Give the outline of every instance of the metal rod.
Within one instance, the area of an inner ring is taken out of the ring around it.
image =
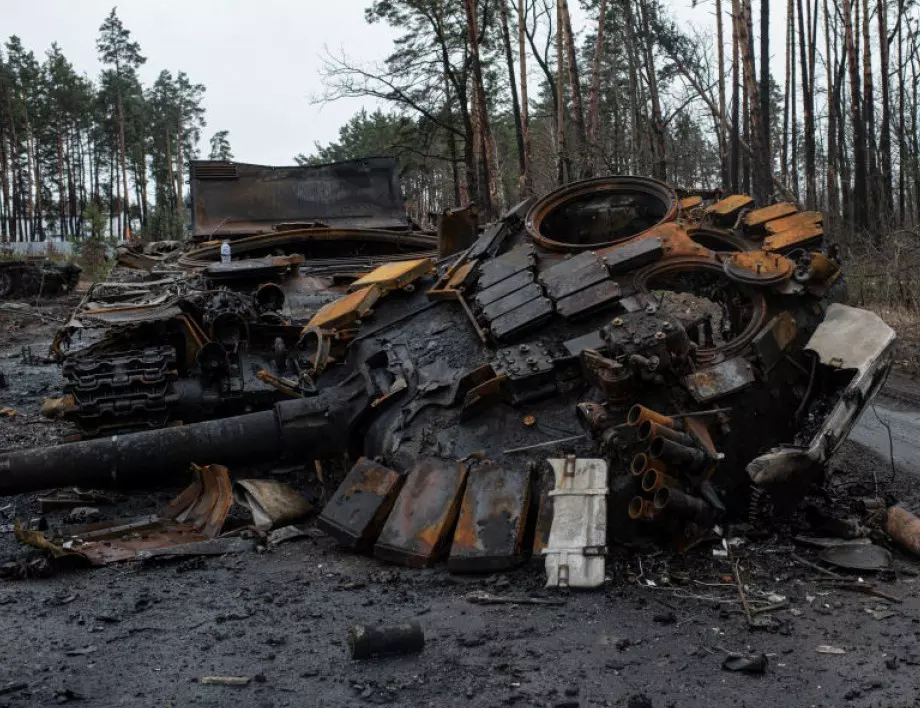
[[[587,435],[583,434],[565,438],[544,442],[522,447],[503,450],[503,454],[510,454],[522,452],[544,447],[571,442],[587,438]]]
[[[731,412],[733,408],[727,407],[718,408],[702,411],[669,415],[668,417],[675,419],[680,419],[690,417],[709,415],[715,415],[717,414]]]

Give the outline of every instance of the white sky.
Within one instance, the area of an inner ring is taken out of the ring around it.
[[[216,131],[227,129],[236,160],[265,164],[290,164],[295,153],[312,151],[314,140],[325,144],[337,138],[339,127],[363,105],[371,111],[377,105],[371,101],[347,100],[316,106],[311,100],[323,93],[320,71],[325,46],[334,53],[344,51],[353,60],[368,63],[383,59],[390,51],[397,32],[382,24],[367,25],[363,13],[370,0],[119,0],[118,13],[147,58],[140,77],[148,86],[162,69],[186,72],[192,81],[206,85],[204,103],[208,125],[203,131],[202,152],[206,154],[207,139]],[[0,38],[16,33],[41,61],[50,44],[56,40],[78,72],[95,78],[100,71],[95,46],[98,28],[116,0],[0,0]],[[690,0],[674,0],[666,4],[681,22],[692,22],[705,30],[714,27],[712,0],[690,11]],[[783,56],[785,0],[771,0],[771,38],[775,62]],[[570,0],[577,34],[582,32],[582,13],[577,11],[577,1]]]

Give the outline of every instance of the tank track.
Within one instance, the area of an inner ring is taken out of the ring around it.
[[[121,354],[102,357],[72,358],[65,361],[62,372],[66,380],[65,394],[73,399],[65,418],[75,423],[88,435],[97,435],[104,432],[142,427],[155,428],[164,426],[168,419],[170,406],[174,401],[173,382],[177,379],[176,362],[176,350],[172,347],[159,347],[125,352]]]

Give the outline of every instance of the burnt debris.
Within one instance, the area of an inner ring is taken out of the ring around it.
[[[577,183],[511,209],[502,220],[476,231],[474,214],[449,213],[439,237],[399,224],[275,222],[270,214],[233,229],[232,261],[221,262],[220,243],[208,242],[186,249],[124,250],[119,261],[147,271],[136,278],[95,284],[51,345],[66,380],[62,397],[46,409],[76,424],[83,440],[61,446],[0,454],[0,494],[57,487],[165,481],[196,463],[232,466],[279,459],[292,463],[347,458],[350,470],[319,513],[319,524],[342,544],[392,562],[424,567],[445,559],[451,572],[493,572],[543,554],[550,586],[592,587],[604,582],[604,557],[612,545],[645,536],[680,549],[689,548],[724,518],[758,518],[794,505],[823,474],[827,462],[884,381],[891,365],[894,332],[873,313],[841,304],[844,280],[839,264],[824,250],[822,216],[787,204],[756,206],[744,195],[679,197],[670,186],[643,177],[606,177]],[[222,221],[220,184],[231,190],[253,167],[197,166],[196,234]]]

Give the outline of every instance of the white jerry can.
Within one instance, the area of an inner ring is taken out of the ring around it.
[[[547,545],[544,550],[547,587],[595,588],[601,585],[605,579],[606,524],[607,518],[606,499],[608,491],[607,462],[601,459],[577,459],[574,455],[561,459],[548,459],[555,475],[555,488],[548,493],[553,499],[553,518]]]

